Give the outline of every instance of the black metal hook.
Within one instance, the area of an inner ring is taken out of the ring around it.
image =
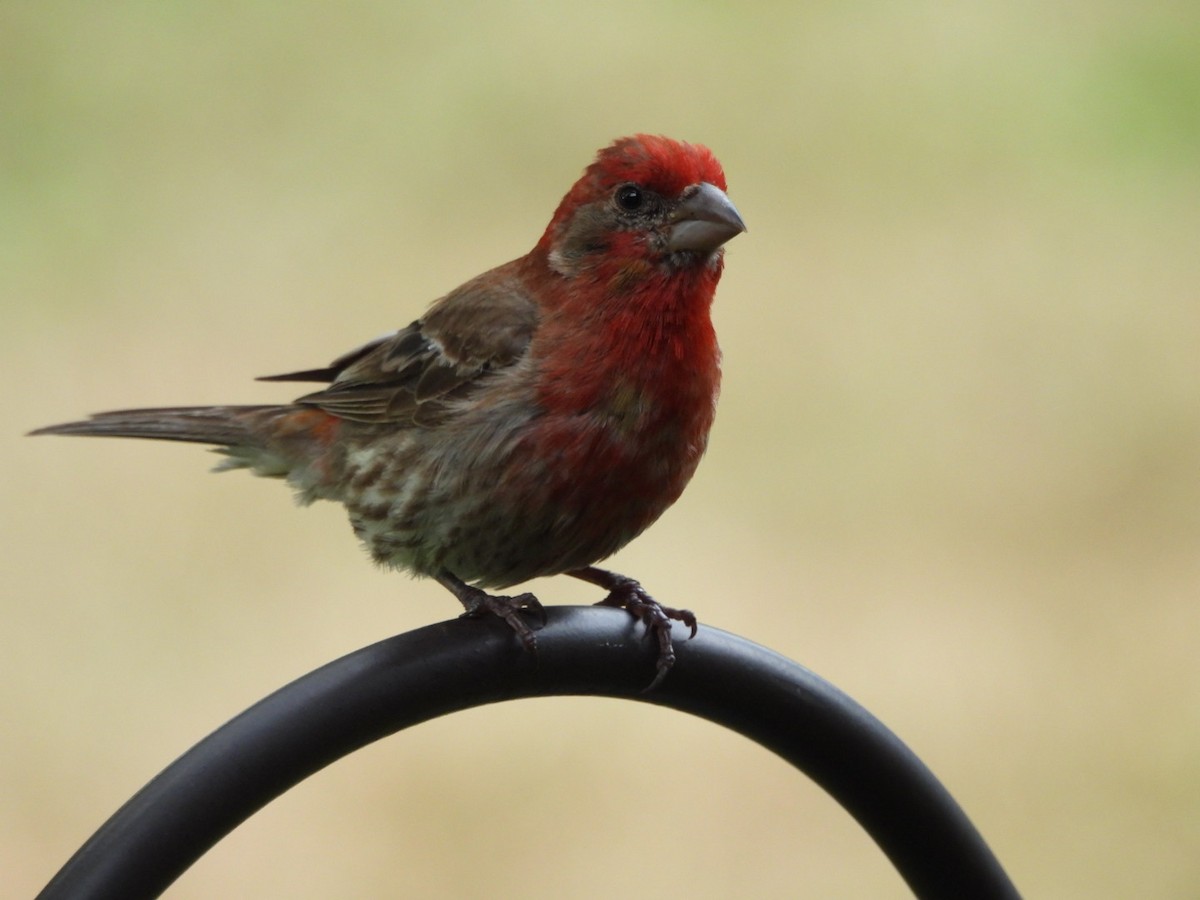
[[[156,897],[215,843],[267,803],[324,766],[384,736],[435,717],[489,703],[534,696],[596,695],[637,700],[696,714],[747,736],[803,770],[854,816],[889,857],[915,894],[922,898],[1018,898],[1017,891],[971,822],[924,764],[876,718],[829,683],[790,660],[735,635],[704,626],[692,641],[677,641],[677,665],[655,691],[642,693],[653,672],[656,648],[641,639],[644,631],[622,611],[595,607],[549,607],[536,654],[527,653],[501,622],[452,620],[381,641],[328,664],[280,689],[206,737],[141,789],[86,842],[38,896],[46,900]]]

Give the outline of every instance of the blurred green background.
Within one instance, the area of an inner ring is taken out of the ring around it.
[[[213,459],[187,446],[23,438],[27,429],[112,407],[288,399],[289,389],[250,378],[314,365],[416,316],[428,301],[477,272],[525,252],[595,150],[621,134],[652,130],[713,147],[751,232],[731,243],[715,311],[727,380],[709,456],[681,503],[611,563],[672,603],[803,662],[850,692],[908,741],[958,798],[1028,897],[1180,897],[1200,895],[1200,45],[1200,5],[1193,3],[631,3],[513,3],[11,3],[0,6],[0,354],[6,366],[1,481],[0,863],[8,896],[30,896],[119,804],[195,740],[267,692],[338,654],[456,613],[442,588],[372,568],[334,505],[296,511],[279,483],[205,473]],[[904,897],[907,890],[866,836],[826,795],[766,751],[702,721],[636,704],[584,699],[518,703],[461,714],[386,740],[328,769],[253,818],[177,882],[169,896]],[[534,585],[547,603],[592,602],[597,592],[563,578]]]

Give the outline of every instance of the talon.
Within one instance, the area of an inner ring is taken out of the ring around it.
[[[546,610],[536,596],[531,593],[526,593],[515,596],[493,595],[467,584],[448,572],[437,575],[437,580],[450,590],[465,608],[461,618],[478,618],[491,614],[504,620],[520,640],[527,651],[536,652],[536,634],[519,614],[523,610],[531,611],[540,621],[540,626],[544,627],[547,622]]]
[[[531,593],[524,593],[518,599],[524,600],[523,608],[524,608],[536,615],[542,628],[546,626],[548,622],[548,618],[545,608],[538,598]]]
[[[471,596],[469,605],[465,600],[466,611],[462,614],[462,618],[479,618],[489,614],[497,616],[505,621],[529,651],[536,651],[536,636],[534,632],[519,614],[521,610],[530,609],[538,615],[543,626],[546,620],[544,610],[536,597],[528,593],[516,596],[491,595],[481,590],[473,589],[478,591],[477,595]]]
[[[588,567],[566,573],[608,589],[610,594],[596,604],[622,608],[645,626],[647,639],[654,638],[658,643],[658,655],[655,677],[643,692],[651,691],[660,684],[674,664],[676,659],[671,637],[672,621],[680,621],[689,631],[688,640],[696,636],[698,625],[695,615],[689,610],[665,606],[653,599],[637,581],[622,575],[593,567]]]

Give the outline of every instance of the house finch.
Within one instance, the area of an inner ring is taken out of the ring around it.
[[[658,604],[635,580],[593,566],[637,536],[680,496],[705,449],[719,386],[719,354],[709,310],[723,266],[723,244],[746,228],[726,194],[723,168],[706,147],[638,134],[603,149],[562,200],[538,243],[528,254],[475,277],[432,304],[422,319],[337,358],[328,366],[262,379],[328,383],[287,405],[179,407],[108,412],[32,433],[137,437],[213,444],[226,457],[216,469],[248,468],[258,475],[285,478],[305,504],[321,498],[345,503],[354,530],[378,563],[435,578],[458,598],[469,616],[498,614],[531,650],[535,636],[518,611],[542,612],[534,595],[502,596],[484,591],[563,572],[608,590],[603,604],[622,607],[643,622],[660,645],[655,685],[672,665],[671,619],[696,631],[693,614]]]

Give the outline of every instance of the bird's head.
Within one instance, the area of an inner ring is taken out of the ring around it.
[[[636,260],[679,268],[703,266],[719,261],[722,244],[747,229],[727,195],[723,168],[708,148],[651,135],[637,135],[619,140],[603,150],[564,197],[539,244],[554,270],[565,277],[609,263]]]

